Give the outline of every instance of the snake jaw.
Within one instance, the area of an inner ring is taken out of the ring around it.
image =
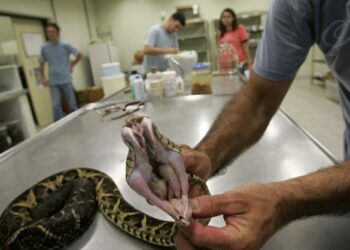
[[[139,116],[134,116],[128,120],[122,130],[122,136],[124,140],[130,143],[129,147],[135,156],[133,165],[127,181],[131,188],[146,199],[166,212],[175,220],[177,224],[184,226],[188,226],[191,220],[192,212],[189,205],[188,198],[188,182],[184,164],[181,155],[177,149],[177,146],[167,139],[164,140],[163,135],[159,135],[159,131],[155,132],[156,128],[150,118]]]
[[[132,129],[128,127],[123,127],[125,128],[122,128],[121,134],[124,140],[131,144],[132,146],[133,147],[138,149],[136,150],[142,150],[142,147],[138,140],[135,138],[135,134],[134,134]]]
[[[186,227],[190,226],[190,221],[188,219],[181,217],[180,218],[177,223],[181,226]]]
[[[177,218],[176,223],[182,226],[189,226],[190,224],[191,219],[192,215],[192,211],[190,206],[187,206],[188,202],[188,200],[186,196],[184,196],[180,199],[171,199],[170,202],[176,210],[179,215],[178,220]]]
[[[146,117],[144,117],[141,123],[141,125],[144,131],[145,138],[147,138],[146,140],[149,144],[149,146],[153,149],[157,141],[154,134],[153,129],[153,123],[150,118]]]

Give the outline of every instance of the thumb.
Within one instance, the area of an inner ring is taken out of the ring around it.
[[[205,218],[214,217],[219,215],[236,214],[244,211],[246,206],[244,202],[233,195],[226,193],[222,194],[213,196],[207,195],[197,197],[190,201],[193,215],[198,218]]]

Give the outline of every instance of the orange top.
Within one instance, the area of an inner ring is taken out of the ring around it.
[[[234,31],[230,31],[225,33],[226,34],[222,37],[218,36],[218,43],[219,45],[225,43],[231,44],[235,49],[237,52],[240,64],[244,62],[246,58],[244,52],[242,43],[246,42],[247,41],[249,36],[244,26],[243,25],[239,25]],[[233,54],[230,56],[233,57]],[[227,55],[225,56],[229,56],[231,55]]]

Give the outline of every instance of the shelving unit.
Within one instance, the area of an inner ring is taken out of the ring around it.
[[[311,75],[310,84],[312,85],[317,84],[323,87],[327,86],[326,85],[326,81],[325,77],[329,72],[330,71],[327,65],[326,64],[325,58],[321,51],[319,50],[317,46],[313,46],[311,53],[312,53],[311,70],[310,77]]]
[[[311,61],[310,84],[312,85],[316,85],[320,87],[325,88],[325,94],[326,98],[340,104],[340,99],[339,94],[338,85],[327,64],[324,55],[316,45],[311,48]]]
[[[5,65],[0,67],[0,153],[10,147],[35,134],[36,132],[34,121],[27,96],[27,90],[23,89],[17,66],[18,65]]]
[[[192,20],[200,17],[200,13],[199,6],[198,4],[187,4],[183,5],[181,4],[176,6],[176,11],[179,12],[180,12],[185,16],[186,20]]]
[[[198,62],[210,62],[210,47],[207,21],[200,18],[196,18],[188,20],[186,26],[177,33],[177,37],[179,45],[180,50],[183,51],[195,50],[198,54]]]

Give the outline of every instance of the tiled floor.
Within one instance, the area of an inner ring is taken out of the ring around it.
[[[290,117],[306,130],[332,153],[337,160],[341,161],[343,157],[343,139],[344,124],[342,115],[340,105],[328,99],[326,93],[326,89],[316,85],[310,85],[309,79],[299,79],[294,82],[281,107]]]

